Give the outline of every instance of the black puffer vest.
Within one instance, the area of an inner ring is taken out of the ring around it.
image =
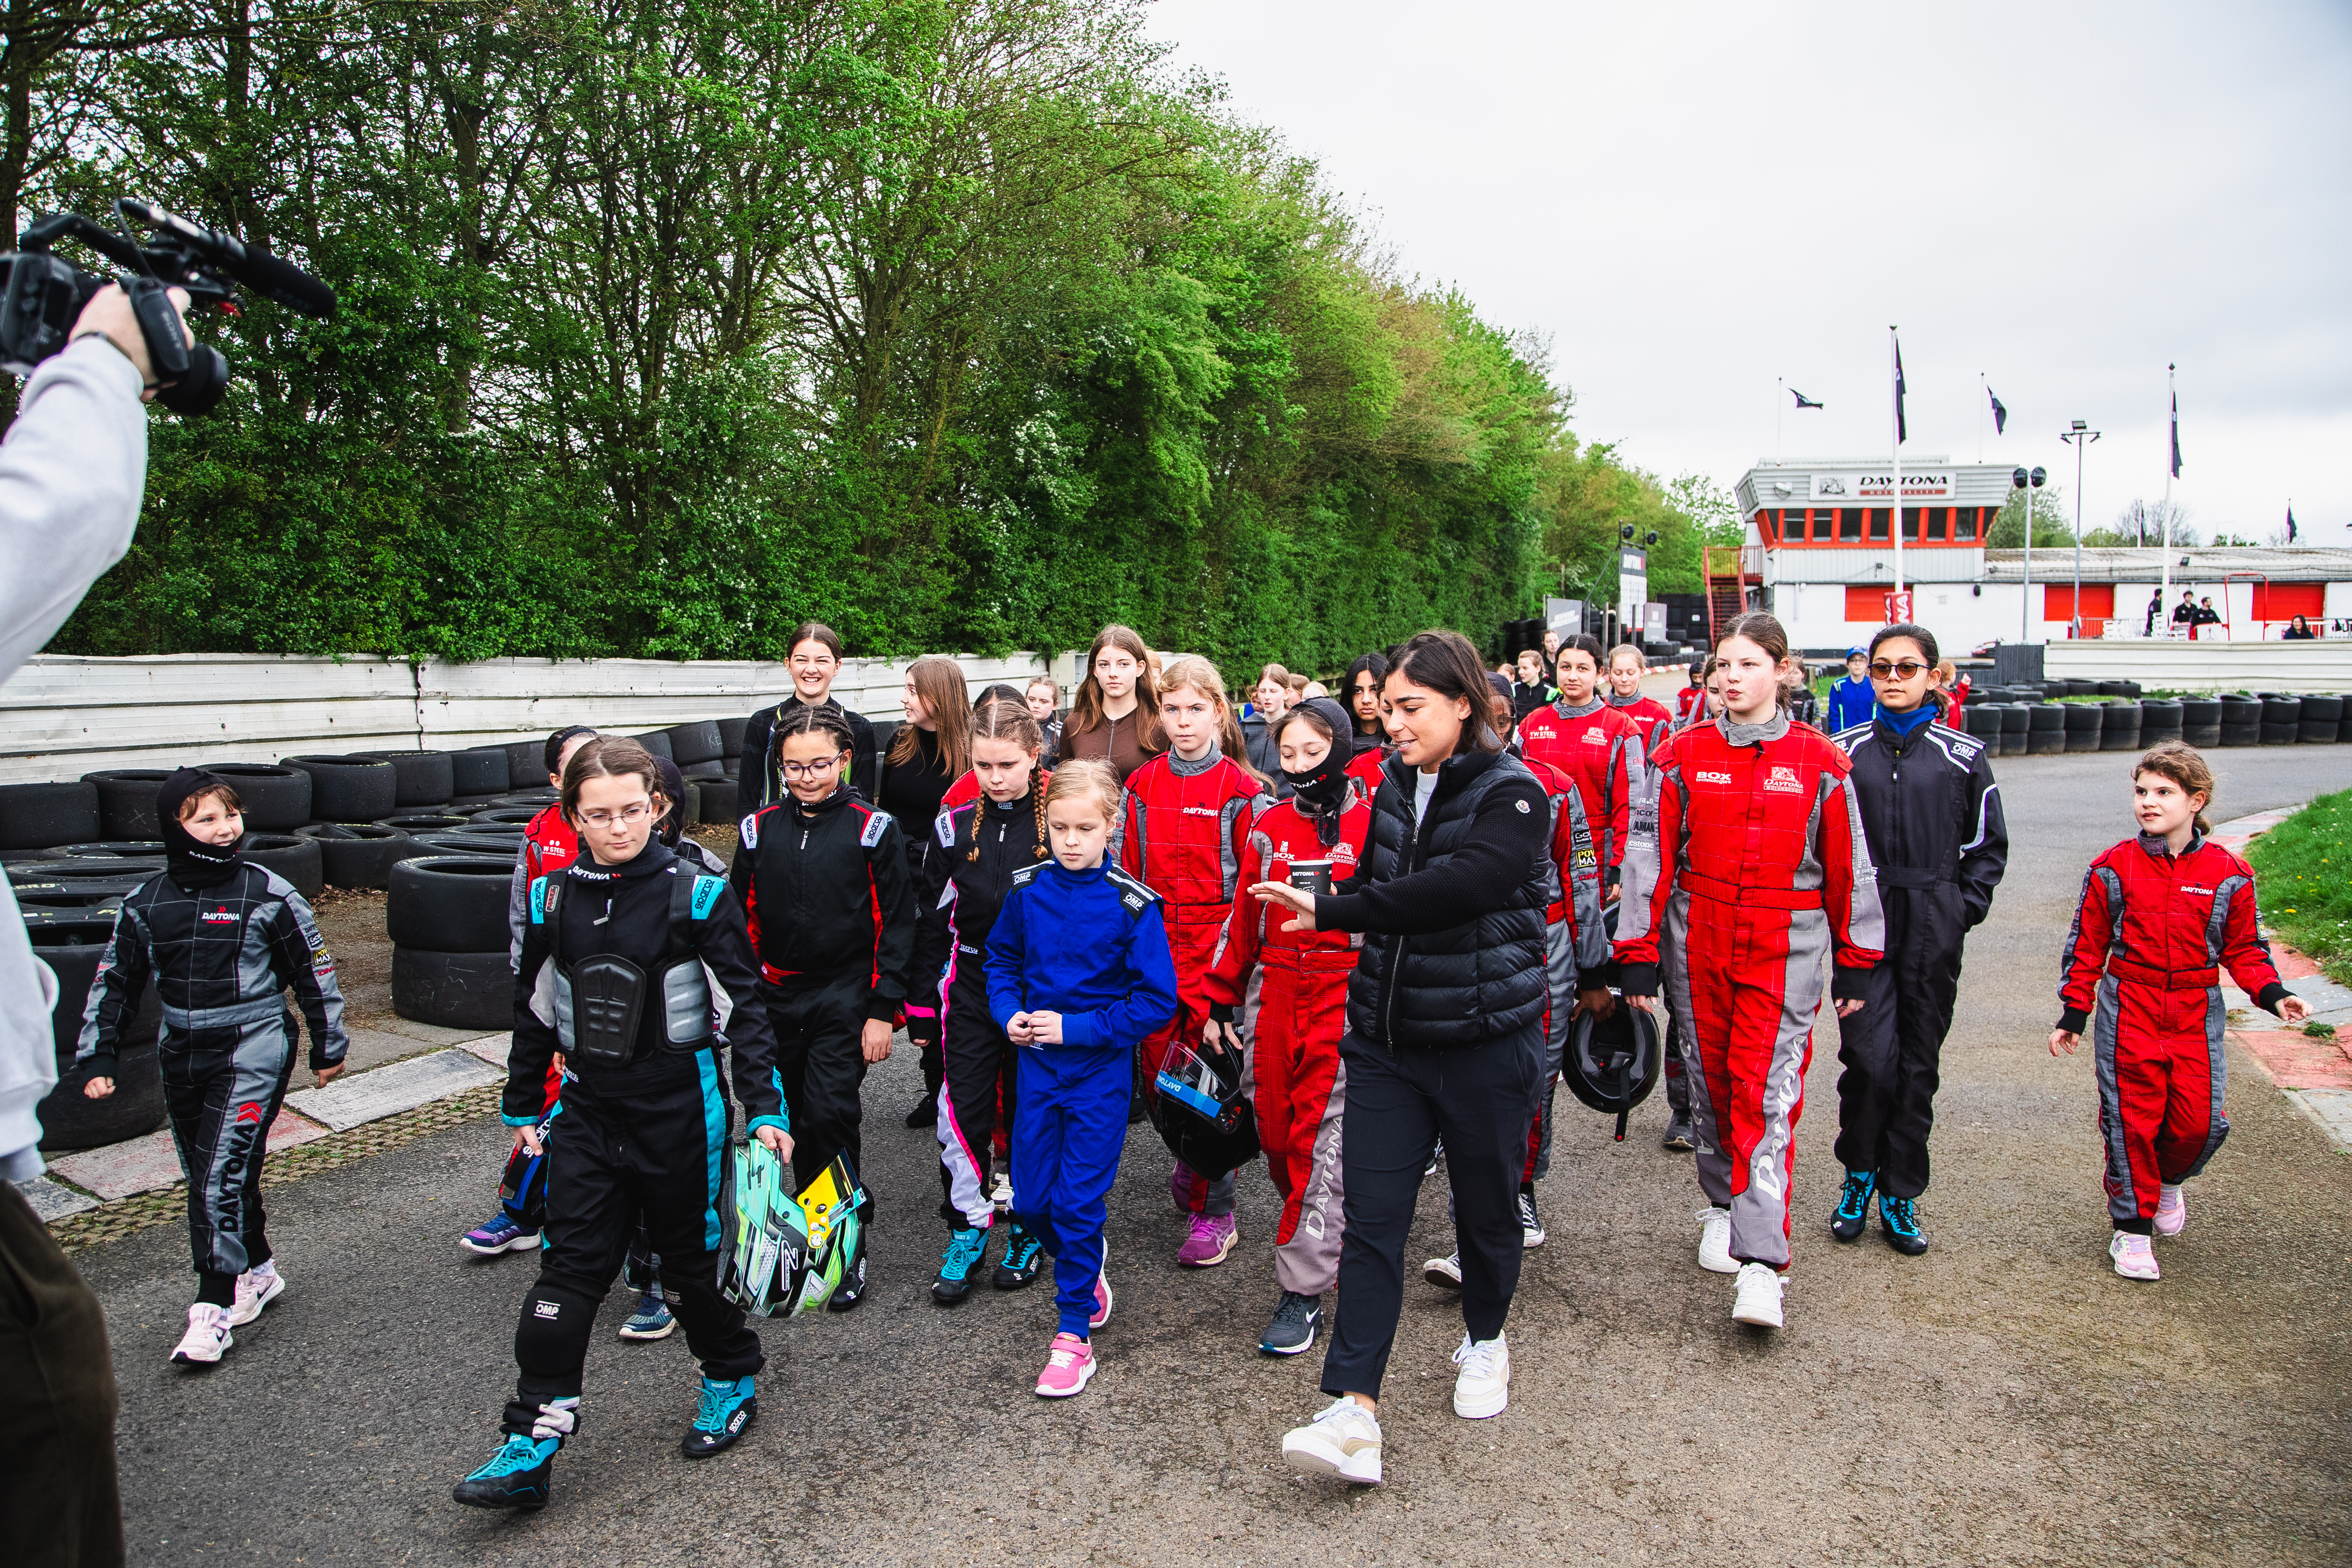
[[[1369,931],[1348,988],[1347,1025],[1361,1040],[1391,1048],[1447,1049],[1471,1046],[1521,1029],[1540,1020],[1546,1002],[1545,918],[1548,859],[1538,856],[1517,888],[1496,887],[1491,908],[1470,921],[1435,932],[1407,936]],[[1424,819],[1414,821],[1415,771],[1393,756],[1385,766],[1359,883],[1388,882],[1437,865],[1466,846],[1483,799],[1498,784],[1514,778],[1536,784],[1528,769],[1510,754],[1469,752],[1444,763]]]

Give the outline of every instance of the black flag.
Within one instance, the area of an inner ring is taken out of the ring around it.
[[[1990,394],[1988,387],[1988,393],[1998,435],[2005,432],[2006,408],[1997,395]]]
[[[1789,388],[1795,399],[1795,405],[1798,409],[1814,408],[1819,409],[1824,406],[1823,403],[1807,398],[1804,395],[1793,388]]]
[[[2176,389],[2171,396],[2170,434],[2170,474],[2177,479],[2180,475],[2182,462],[2178,430],[2178,400]]]
[[[1906,384],[1900,354],[1899,337],[1895,339],[1895,401],[1897,424],[1897,446],[1907,441],[1907,425],[1905,413],[1905,401]]]
[[[2294,542],[2297,537],[2297,526],[2290,504],[2287,510],[2286,522],[2286,541],[2290,543]]]

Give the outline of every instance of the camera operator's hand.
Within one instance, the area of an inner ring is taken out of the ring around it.
[[[69,337],[74,340],[94,333],[103,337],[126,356],[137,369],[146,388],[142,399],[152,401],[158,390],[153,367],[130,298],[121,284],[110,284],[93,296],[78,319]],[[195,338],[184,319],[191,300],[185,289],[173,289],[166,290],[187,342],[192,347]]]

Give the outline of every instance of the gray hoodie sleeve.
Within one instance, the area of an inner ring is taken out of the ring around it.
[[[103,340],[85,339],[37,367],[23,391],[18,416],[0,446],[0,681],[13,674],[54,635],[97,577],[122,557],[132,539],[143,489],[148,434],[138,372],[122,354]],[[54,974],[36,958],[12,896],[0,887],[0,1177],[28,1181],[44,1168],[35,1147],[41,1133],[35,1110],[58,1081],[50,1008],[58,990]]]
[[[528,878],[527,840],[524,846],[519,846],[510,877],[509,909],[510,971],[520,974],[523,931],[527,921]]]

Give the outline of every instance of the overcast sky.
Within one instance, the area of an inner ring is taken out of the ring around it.
[[[1907,458],[1977,458],[1980,372],[2011,411],[2006,437],[1984,426],[1985,458],[2074,471],[2057,433],[2080,417],[2105,434],[2088,452],[2083,492],[2086,524],[2163,492],[2166,363],[2178,362],[2185,468],[2174,494],[2206,534],[2221,525],[2266,539],[2293,500],[2304,542],[2352,543],[2352,6],[2339,4],[1715,5],[1495,0],[1155,0],[1151,26],[1187,65],[1224,78],[1240,114],[1277,128],[1364,214],[1409,273],[1460,286],[1493,321],[1549,338],[1556,377],[1574,389],[1574,429],[1664,476],[1697,469],[1726,484],[1775,447],[1775,377],[1828,405],[1785,420],[1789,457],[1886,451],[1886,326],[1900,325],[1910,392]]]

